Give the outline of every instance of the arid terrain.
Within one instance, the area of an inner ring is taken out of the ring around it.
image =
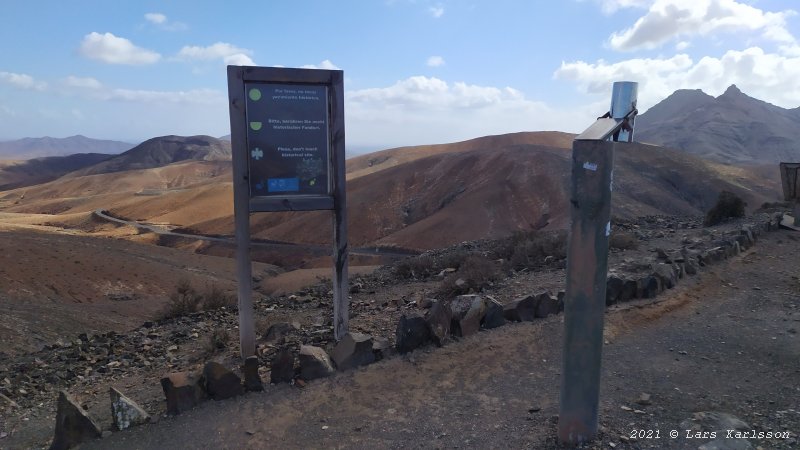
[[[146,324],[121,334],[91,334],[59,342],[29,356],[3,359],[4,393],[15,403],[4,406],[3,448],[47,446],[52,433],[55,393],[62,387],[74,394],[105,427],[109,428],[107,388],[114,385],[143,405],[157,422],[92,443],[88,448],[156,448],[207,445],[224,448],[261,448],[265,445],[295,448],[342,446],[349,448],[524,448],[554,447],[563,323],[560,315],[532,322],[511,324],[448,343],[443,348],[427,347],[404,356],[387,353],[383,362],[304,385],[269,385],[265,392],[219,402],[212,401],[175,418],[164,416],[164,400],[158,380],[167,371],[196,370],[209,358],[237,367],[236,312],[215,311]],[[797,393],[800,353],[797,331],[800,326],[800,273],[792,263],[800,243],[794,232],[783,230],[760,234],[756,245],[738,255],[706,267],[655,298],[611,305],[606,317],[600,437],[594,448],[696,448],[706,440],[687,440],[685,434],[695,412],[716,411],[732,414],[759,431],[790,431],[789,439],[752,439],[753,448],[796,448],[800,413]],[[329,348],[333,343],[330,324],[330,293],[322,286],[290,294],[257,297],[262,375],[268,378],[269,362],[279,347],[311,343]],[[353,293],[351,329],[393,341],[398,316],[423,311],[421,299],[435,296],[444,282],[440,277],[398,280],[396,267],[352,279],[359,290]],[[704,229],[696,218],[652,217],[617,225],[637,237],[635,248],[612,250],[609,263],[612,274],[633,274],[657,264],[662,253],[684,246],[700,249],[741,228],[741,221]],[[555,260],[536,269],[507,272],[483,292],[503,303],[545,289],[555,292],[564,285],[563,260]],[[269,324],[295,323],[287,336],[269,337]],[[639,429],[660,430],[660,441],[630,438]],[[219,329],[230,335],[221,347],[208,344]],[[487,243],[473,243],[450,251],[481,251]],[[680,439],[669,439],[667,432],[680,429]],[[636,403],[643,393],[651,397],[645,404]]]
[[[62,388],[76,397],[110,431],[108,387],[117,387],[142,405],[157,422],[89,444],[89,448],[155,448],[209,445],[222,448],[308,447],[387,448],[552,448],[555,444],[562,331],[562,316],[512,324],[400,356],[393,351],[400,316],[424,314],[432,302],[472,291],[505,304],[530,294],[563,291],[572,135],[558,132],[521,132],[447,144],[389,149],[347,161],[351,329],[378,338],[382,362],[319,382],[268,385],[265,392],[203,405],[177,417],[165,416],[164,396],[158,380],[168,372],[197,370],[211,359],[239,371],[230,156],[230,143],[207,136],[154,138],[118,155],[81,156],[68,161],[50,158],[0,163],[0,280],[0,448],[41,448],[52,439],[56,395]],[[781,201],[778,165],[748,156],[737,166],[693,156],[710,154],[635,143],[618,147],[615,157],[609,275],[638,283],[636,300],[611,305],[606,316],[601,432],[595,448],[696,448],[708,440],[670,439],[663,433],[692,426],[693,413],[716,411],[734,415],[756,430],[790,432],[783,440],[750,439],[753,448],[795,448],[800,427],[800,344],[797,340],[799,294],[796,232],[785,230],[762,233],[754,247],[743,230],[764,225],[791,208]],[[261,378],[267,379],[277,353],[284,348],[296,354],[301,343],[332,349],[329,212],[252,214],[254,294]],[[724,190],[744,200],[748,216],[706,228],[702,219]],[[184,284],[219,304],[197,312],[167,313]],[[678,255],[704,263],[677,283],[654,276]],[[639,429],[661,430],[661,441],[643,440],[631,433]],[[667,104],[650,115],[673,115],[682,108]],[[750,100],[730,91],[727,96],[746,106]],[[703,98],[698,107],[715,103]]]

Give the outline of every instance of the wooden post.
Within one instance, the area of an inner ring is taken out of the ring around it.
[[[249,199],[249,188],[246,146],[245,100],[242,85],[242,78],[243,72],[240,67],[228,66],[228,80],[232,151],[234,203],[234,210],[236,245],[236,263],[237,267],[239,326],[241,358],[244,359],[255,354],[255,335],[254,316],[252,296],[252,273],[250,253],[250,241],[249,218],[250,214]],[[245,154],[239,154],[243,150]]]
[[[334,300],[333,313],[334,338],[338,341],[348,333],[349,325],[348,255],[349,255],[347,231],[346,193],[345,142],[343,80],[343,72],[332,72],[330,92],[330,113],[332,168],[332,192],[334,200],[333,219],[333,275],[332,284]]]
[[[604,313],[605,309],[608,244],[610,228],[611,189],[614,147],[621,144],[599,140],[575,140],[573,144],[571,190],[571,226],[567,254],[567,264],[564,321],[565,327],[558,436],[560,442],[570,445],[585,443],[593,439],[597,432]]]

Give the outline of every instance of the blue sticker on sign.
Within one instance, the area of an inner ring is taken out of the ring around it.
[[[294,192],[299,191],[300,185],[299,178],[269,178],[268,181],[268,192]]]

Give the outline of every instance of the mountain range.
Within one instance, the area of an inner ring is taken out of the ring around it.
[[[360,156],[347,160],[347,181],[350,243],[354,246],[385,246],[424,250],[476,239],[503,237],[520,230],[556,229],[567,227],[572,134],[557,132],[520,132],[453,143],[396,148]],[[794,158],[789,142],[796,131],[790,120],[795,111],[783,109],[744,95],[733,86],[716,99],[699,91],[678,91],[637,119],[636,139],[648,142],[668,140],[668,146],[638,143],[621,146],[616,155],[612,215],[620,219],[653,214],[697,215],[709,210],[722,190],[734,191],[745,200],[752,211],[764,202],[780,200],[780,177],[775,159]],[[84,160],[86,165],[48,182],[0,192],[0,206],[5,212],[85,215],[102,208],[117,216],[156,223],[165,223],[206,234],[233,235],[233,223],[230,142],[207,136],[164,136],[149,140],[119,155],[98,156],[98,161]],[[330,219],[328,211],[253,214],[250,229],[255,238],[314,244],[326,244],[330,237]]]
[[[785,109],[748,96],[732,84],[723,94],[715,98],[699,90],[679,90],[648,110],[636,119],[635,136],[636,141],[651,143],[682,150],[705,159],[728,164],[776,164],[780,162],[795,162],[800,160],[800,108]]]
[[[0,142],[0,159],[13,160],[29,159],[42,157],[61,156],[83,153],[117,154],[132,149],[136,145],[119,141],[94,139],[79,135],[63,138],[44,137],[40,138],[25,138],[17,140]]]

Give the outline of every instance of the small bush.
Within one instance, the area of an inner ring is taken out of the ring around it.
[[[214,310],[224,308],[231,308],[235,306],[237,301],[235,297],[227,293],[215,284],[211,284],[205,291],[202,296],[203,298],[203,310]]]
[[[206,349],[207,353],[212,354],[219,350],[225,349],[230,343],[232,339],[230,334],[227,330],[220,328],[215,329],[213,333],[209,335],[208,340],[206,344]]]
[[[438,292],[443,295],[448,297],[452,297],[473,292],[479,292],[492,284],[498,277],[498,269],[494,263],[481,256],[473,255],[465,259],[457,271],[447,276],[442,282],[439,288]],[[462,283],[457,283],[458,280],[462,280]]]
[[[188,280],[184,279],[179,281],[175,292],[170,295],[169,300],[162,311],[160,317],[163,319],[167,319],[186,315],[198,311],[203,301],[203,296],[192,287]]]
[[[421,255],[407,258],[398,262],[394,266],[394,273],[398,278],[405,279],[425,279],[438,274],[443,270],[447,268],[458,269],[470,254],[465,250],[458,250],[454,251],[450,251],[436,257],[429,255]]]
[[[711,226],[716,225],[730,218],[744,217],[746,203],[740,197],[733,193],[728,191],[722,191],[719,195],[718,199],[714,207],[709,210],[704,221],[704,226]]]
[[[548,255],[558,260],[566,257],[567,235],[565,229],[557,231],[540,231],[518,232],[508,239],[497,250],[498,256],[508,261],[511,267],[516,269],[540,266]]]
[[[626,250],[634,250],[638,248],[639,242],[635,235],[629,232],[620,231],[612,233],[609,239],[609,247],[613,249]]]

